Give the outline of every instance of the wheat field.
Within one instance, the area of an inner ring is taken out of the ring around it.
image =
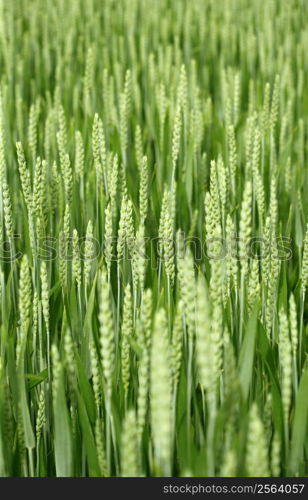
[[[308,450],[307,418],[308,410],[307,323],[308,247],[307,214],[308,171],[307,167],[308,101],[308,2],[302,0],[0,0],[0,475],[19,477],[159,476],[226,477],[307,476]]]

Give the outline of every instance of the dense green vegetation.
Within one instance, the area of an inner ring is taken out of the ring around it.
[[[302,476],[307,473],[308,448],[307,429],[308,392],[306,287],[308,283],[307,189],[308,46],[308,2],[304,0],[1,0],[0,29],[0,474],[4,476]]]

